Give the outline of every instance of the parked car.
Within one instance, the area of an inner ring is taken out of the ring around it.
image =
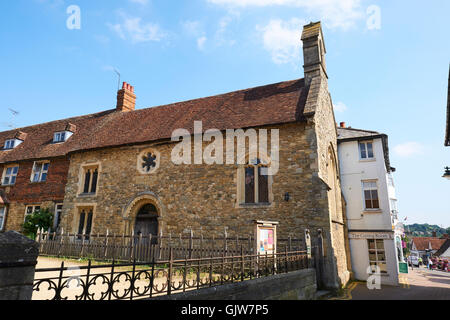
[[[420,266],[419,257],[419,255],[415,253],[411,253],[411,254],[408,258],[408,265],[410,266],[412,265],[418,267]]]

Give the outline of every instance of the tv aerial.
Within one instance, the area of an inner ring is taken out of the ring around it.
[[[17,127],[14,124],[14,120],[13,122],[0,122],[0,126],[6,127],[11,129],[15,129]],[[14,118],[20,114],[20,112],[15,110],[11,108],[8,108],[12,116],[13,120],[16,119]]]

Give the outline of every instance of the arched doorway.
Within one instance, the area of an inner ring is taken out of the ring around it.
[[[152,244],[157,244],[158,228],[158,211],[156,207],[152,204],[145,204],[140,208],[136,217],[135,225],[134,230],[134,234],[137,236],[141,235],[147,238],[151,234],[153,239]]]

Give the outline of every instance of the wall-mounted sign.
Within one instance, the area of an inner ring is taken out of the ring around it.
[[[268,254],[272,254],[276,253],[276,249],[277,235],[276,231],[278,222],[259,221],[255,221],[256,243],[256,253],[263,255]]]
[[[350,232],[349,234],[349,238],[352,239],[376,239],[393,240],[394,238],[394,233],[384,232],[383,233],[379,232]]]

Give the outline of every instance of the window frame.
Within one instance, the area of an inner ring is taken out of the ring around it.
[[[17,139],[7,139],[6,141],[5,139],[4,148],[2,149],[7,150],[11,150],[15,148],[16,140]]]
[[[370,141],[358,141],[359,160],[362,161],[372,161],[376,160],[375,155],[374,141],[372,140],[368,140]],[[369,157],[369,147],[368,149],[369,144],[371,145],[372,155],[372,157]],[[364,145],[365,159],[363,156],[362,151],[363,153],[362,146],[363,145]]]
[[[260,202],[260,186],[259,182],[260,178],[260,172],[261,168],[269,168],[269,164],[265,163],[259,159],[248,161],[248,163],[242,166],[241,179],[241,192],[239,192],[239,205],[244,207],[247,206],[267,206],[271,205],[273,201],[271,196],[272,176],[267,174],[267,202]],[[253,169],[253,198],[254,202],[247,202],[247,190],[246,185],[247,171],[249,168]]]
[[[42,183],[47,182],[49,169],[50,167],[50,161],[35,161],[33,165],[33,166],[30,179],[31,183]],[[42,164],[40,173],[39,171],[39,176],[38,181],[34,181],[34,178],[37,173],[36,171],[36,167],[38,164]],[[42,180],[42,177],[45,173],[45,180]],[[44,170],[44,166],[47,165],[48,165],[46,170]]]
[[[63,208],[63,203],[56,203],[55,206],[54,216],[53,223],[53,227],[55,231],[58,229],[61,221],[61,217]],[[58,209],[59,205],[62,208]]]
[[[1,206],[0,207],[0,217],[1,221],[0,226],[0,231],[3,231],[4,229],[6,219],[7,211],[7,207],[3,205]]]
[[[66,137],[67,133],[66,131],[59,131],[61,132],[56,132],[54,133],[53,142],[56,143],[61,143],[66,141]],[[60,139],[57,139],[58,138]]]
[[[79,178],[79,186],[78,195],[81,196],[96,196],[99,190],[99,184],[101,171],[101,167],[100,163],[91,163],[89,164],[85,164],[81,165],[80,169]],[[95,192],[92,192],[94,174],[90,174],[89,179],[89,184],[87,192],[85,192],[86,186],[86,176],[88,172],[88,171],[93,170],[92,173],[96,173],[94,172],[97,171],[95,187]]]
[[[13,186],[16,184],[17,180],[17,178],[20,167],[18,164],[12,164],[14,165],[9,165],[5,166],[3,171],[1,183],[2,186]],[[9,183],[7,184],[4,183],[7,176],[7,170],[11,168],[11,173],[9,176]],[[14,177],[14,183],[11,183],[11,178]],[[14,168],[17,168],[17,171],[14,175]]]
[[[379,192],[378,180],[367,180],[361,182],[362,190],[362,192],[363,208],[365,212],[377,212],[381,211],[380,195]],[[366,188],[364,184],[368,184],[369,183],[375,184],[376,188]],[[376,200],[372,198],[373,194],[372,195],[373,190],[377,192],[377,198]],[[366,199],[366,191],[370,191],[371,198],[370,199]],[[372,208],[368,208],[367,205],[367,201],[371,201],[372,205]],[[378,208],[374,208],[374,201],[378,201]]]
[[[26,217],[32,214],[40,211],[41,209],[41,205],[26,205],[25,208],[24,222],[26,221]],[[31,212],[29,214],[28,212],[28,208],[32,208]],[[38,210],[35,209],[38,208]]]
[[[94,225],[95,213],[95,208],[94,206],[90,207],[86,207],[84,206],[82,207],[78,207],[77,210],[76,230],[75,232],[77,236],[76,239],[80,241],[85,240],[89,241],[93,230]],[[86,233],[88,225],[89,225],[89,233]],[[81,219],[83,215],[83,223]],[[85,237],[83,240],[83,235],[85,235]]]
[[[140,174],[145,175],[149,175],[153,174],[157,172],[160,166],[161,158],[160,152],[155,149],[151,148],[147,148],[138,154],[137,163],[137,169]],[[144,169],[143,165],[144,161],[143,159],[146,155],[150,154],[156,158],[154,161],[155,162],[155,166],[153,167],[148,171]]]
[[[385,275],[388,274],[387,265],[387,261],[385,241],[384,239],[367,239],[368,253],[369,266],[376,265],[374,266],[379,266],[379,264],[384,264],[385,266],[386,271],[383,271],[381,267],[380,268],[380,273]],[[375,254],[376,260],[371,260],[371,252],[372,250]],[[382,249],[378,248],[378,241],[382,241],[383,245]],[[373,241],[375,245],[374,249],[370,249],[370,242]],[[379,254],[382,252],[384,256],[384,260],[380,259],[379,258]]]

